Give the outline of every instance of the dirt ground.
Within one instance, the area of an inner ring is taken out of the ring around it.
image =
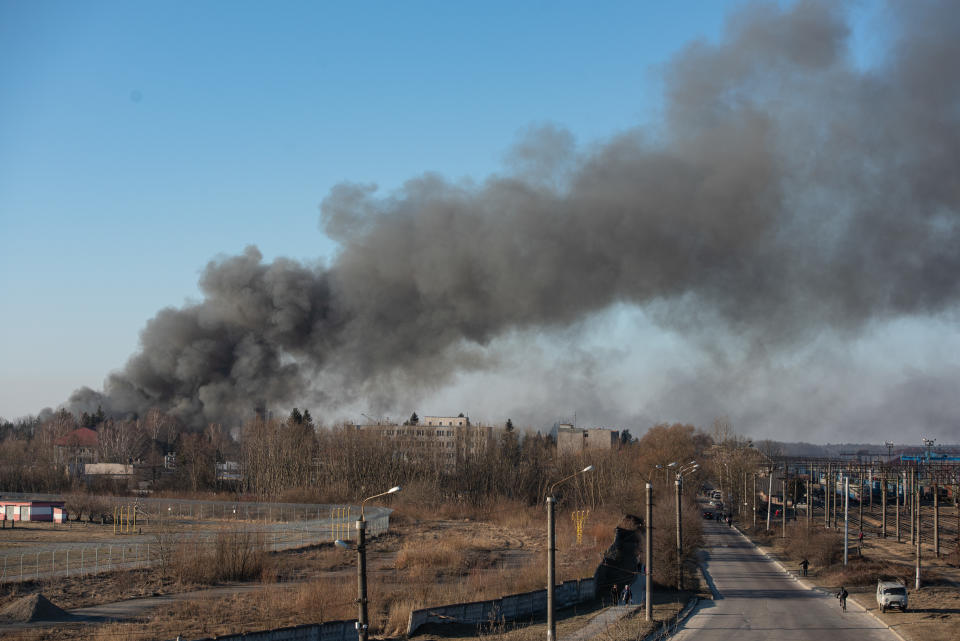
[[[133,535],[115,533],[113,524],[102,524],[85,521],[71,521],[60,524],[45,522],[17,522],[16,527],[10,527],[8,521],[6,528],[0,529],[0,551],[5,552],[18,551],[30,552],[37,544],[50,545],[129,542],[138,536],[154,535],[159,531],[168,532],[171,527],[178,528],[191,532],[211,532],[254,525],[262,525],[263,521],[248,521],[240,519],[210,519],[202,521],[171,521],[145,520],[141,518],[136,525],[137,533]]]
[[[876,603],[874,588],[858,588],[850,594],[856,601],[909,641],[957,641],[960,637],[960,589],[952,586],[931,586],[918,591],[908,590],[909,607],[905,614],[892,609],[881,615]]]
[[[389,533],[368,541],[368,567],[371,595],[371,620],[387,637],[404,628],[409,610],[423,605],[468,601],[542,586],[545,543],[539,522],[514,525],[464,520],[421,520],[398,518]],[[325,544],[271,554],[269,569],[255,590],[219,598],[167,603],[137,619],[102,625],[63,623],[55,627],[6,631],[7,639],[138,639],[174,637],[194,638],[355,616],[356,553]],[[100,575],[0,586],[0,606],[25,595],[39,592],[64,609],[93,606],[128,599],[189,592],[202,586],[169,582],[157,568],[148,570],[110,573]],[[575,545],[572,534],[561,529],[558,556],[558,580],[591,576],[600,552],[613,538],[613,524],[605,524],[606,540],[585,539],[582,545]]]

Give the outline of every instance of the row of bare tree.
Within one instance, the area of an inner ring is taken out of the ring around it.
[[[164,453],[176,452],[175,486],[195,492],[218,489],[216,462],[238,461],[242,479],[234,490],[263,498],[289,498],[322,502],[352,501],[398,484],[432,502],[456,502],[478,506],[504,499],[533,503],[541,501],[550,484],[581,466],[592,462],[597,470],[561,487],[562,497],[588,507],[604,504],[640,514],[644,479],[671,481],[668,474],[658,476],[668,462],[692,460],[717,447],[713,438],[689,425],[656,425],[637,441],[623,443],[615,450],[559,457],[552,437],[508,428],[493,430],[493,437],[457,449],[454,460],[438,453],[400,451],[396,442],[379,432],[359,430],[350,425],[316,426],[309,414],[295,411],[286,419],[251,418],[239,431],[237,441],[219,425],[210,425],[201,432],[187,431],[176,419],[154,410],[141,419],[122,420],[106,419],[96,427],[100,462],[140,460],[162,467]],[[78,427],[78,419],[63,409],[44,419],[0,426],[0,486],[9,491],[65,491],[74,482],[64,474],[64,454],[53,442]]]

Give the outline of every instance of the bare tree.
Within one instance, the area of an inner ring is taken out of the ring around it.
[[[119,421],[108,419],[98,429],[97,447],[101,462],[125,464],[142,456],[146,449],[147,437],[140,421]]]

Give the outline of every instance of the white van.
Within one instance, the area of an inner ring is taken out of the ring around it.
[[[876,599],[881,612],[885,612],[888,608],[897,607],[903,612],[907,612],[908,602],[907,591],[905,585],[899,582],[878,580]]]

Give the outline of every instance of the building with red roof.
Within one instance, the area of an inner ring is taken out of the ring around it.
[[[55,440],[54,443],[59,461],[68,463],[71,474],[79,474],[85,464],[98,462],[98,433],[92,429],[81,427]]]

